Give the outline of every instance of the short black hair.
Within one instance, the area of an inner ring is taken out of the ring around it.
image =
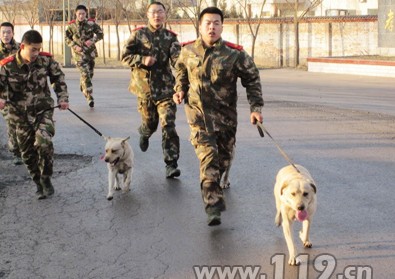
[[[221,19],[221,23],[225,22],[224,21],[224,17],[223,13],[219,8],[215,7],[207,7],[201,12],[198,19],[200,25],[202,19],[205,14],[216,14],[220,15]]]
[[[8,22],[3,22],[2,24],[1,22],[0,28],[3,27],[11,27],[12,28],[12,32],[14,32],[14,25],[12,23]]]
[[[41,35],[38,31],[34,30],[30,30],[26,32],[25,31],[24,36],[23,34],[21,42],[28,45],[33,44],[38,44],[43,42],[42,36]]]
[[[151,6],[154,5],[161,5],[164,9],[166,12],[166,9],[163,3],[157,1],[150,3],[147,7],[147,12]]]
[[[87,14],[88,11],[85,5],[78,5],[75,9],[75,11],[82,10],[84,10]]]

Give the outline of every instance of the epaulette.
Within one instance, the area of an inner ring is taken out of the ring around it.
[[[53,55],[51,53],[47,52],[40,52],[39,55],[43,56],[52,57]]]
[[[89,19],[86,20],[88,21],[95,22],[97,20],[93,18],[89,18]]]
[[[240,51],[243,50],[243,46],[232,43],[226,41],[225,44],[226,45],[231,48],[234,49],[236,49]]]
[[[137,31],[142,29],[146,26],[142,25],[144,26],[139,26],[132,30],[132,32],[135,31]]]
[[[196,40],[190,40],[192,41],[182,42],[181,45],[183,47],[190,44],[194,43]]]
[[[72,21],[68,22],[68,24],[72,24],[76,22],[76,20],[70,20]]]
[[[176,36],[177,36],[179,35],[175,32],[169,29],[166,29],[166,30]]]
[[[0,65],[3,66],[9,63],[10,62],[12,62],[15,58],[15,56],[13,55],[11,56],[9,56],[5,58],[0,61]]]

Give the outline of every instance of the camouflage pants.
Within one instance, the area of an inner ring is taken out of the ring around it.
[[[8,115],[8,109],[6,108],[4,108],[1,112],[6,122],[7,131],[8,139],[7,145],[10,152],[16,157],[21,157],[17,140],[15,124],[8,120],[7,113]]]
[[[87,101],[89,101],[93,99],[92,94],[93,94],[93,90],[92,79],[94,75],[95,60],[93,59],[82,59],[77,61],[76,60],[76,65],[80,72],[80,89]]]
[[[206,209],[210,206],[217,204],[217,202],[223,203],[223,193],[220,184],[220,179],[222,174],[230,165],[235,144],[236,127],[231,127],[221,131],[213,132],[206,132],[203,127],[190,125],[191,133],[191,142],[195,149],[195,152],[200,162],[200,183],[202,196]]]
[[[47,111],[38,117],[38,121],[34,124],[34,119],[30,118],[13,115],[12,117],[12,121],[15,125],[17,138],[22,157],[22,159],[34,181],[39,181],[40,177],[52,176],[53,172],[53,159],[54,151],[52,139],[55,133],[53,118],[53,111]]]
[[[141,115],[141,125],[138,130],[141,135],[148,138],[156,131],[160,120],[162,131],[162,147],[165,164],[177,167],[177,162],[179,158],[180,147],[179,142],[179,137],[176,130],[175,125],[176,113],[177,109],[176,105],[172,99],[167,99],[158,101],[154,101],[150,99],[142,98],[138,98],[138,110]]]

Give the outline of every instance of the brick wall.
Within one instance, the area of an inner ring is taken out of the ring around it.
[[[319,57],[365,55],[379,55],[378,44],[378,31],[377,16],[341,17],[306,18],[299,24],[300,65],[307,65],[307,57]],[[292,67],[294,63],[294,29],[293,22],[289,19],[269,19],[263,21],[260,26],[255,48],[255,63],[261,67]],[[241,22],[226,20],[222,37],[226,40],[243,45],[244,49],[251,54],[252,46],[252,37],[250,33],[248,24]],[[105,44],[98,42],[99,56],[103,56],[103,47],[106,57],[116,58],[117,52],[117,39],[114,26],[104,24]],[[196,32],[192,24],[186,22],[174,21],[169,23],[168,27],[178,33],[178,37],[181,42],[196,39]],[[54,48],[52,52],[58,55],[62,55],[63,35],[63,25],[54,26]],[[49,31],[48,26],[38,26],[34,28],[42,33],[44,40],[44,50],[48,51]],[[121,49],[129,34],[128,25],[120,25],[119,31]],[[29,26],[17,25],[15,29],[15,37],[18,41],[24,32],[30,29]],[[135,22],[133,27],[143,24],[145,22]],[[258,25],[253,25],[254,29]]]

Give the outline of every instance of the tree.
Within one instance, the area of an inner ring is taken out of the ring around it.
[[[49,27],[50,34],[49,38],[49,52],[53,52],[54,48],[53,42],[54,28],[54,24],[56,13],[59,7],[59,1],[57,0],[40,0],[39,6],[40,5],[42,9],[42,10],[45,20]]]
[[[248,0],[237,0],[242,10],[242,12],[247,23],[249,28],[250,33],[252,36],[252,46],[251,55],[252,59],[254,59],[255,47],[257,37],[259,29],[261,24],[261,20],[263,12],[264,5],[266,4],[266,0],[263,0],[260,7],[259,11],[257,15],[258,20],[253,20],[253,15],[251,9],[251,5]],[[255,24],[255,28],[253,27]]]
[[[110,14],[110,18],[115,27],[115,32],[117,39],[117,60],[120,61],[121,55],[121,49],[119,31],[119,27],[124,18],[124,12],[126,9],[127,1],[117,0],[115,0],[115,4],[113,0],[107,0],[105,6],[106,13]]]
[[[19,0],[5,0],[0,7],[0,10],[2,14],[3,14],[7,21],[13,24],[15,24],[15,19],[18,13],[20,7],[21,1]]]
[[[295,68],[299,66],[300,45],[299,44],[299,24],[302,18],[303,18],[311,11],[321,4],[323,0],[311,0],[305,1],[304,7],[301,7],[300,3],[298,2],[301,0],[286,0],[287,3],[291,10],[293,10],[293,14],[294,34],[294,66]],[[300,8],[302,8],[301,12]]]
[[[34,27],[39,21],[39,13],[38,15],[39,9],[39,0],[30,0],[20,3],[20,12],[22,16],[28,23],[32,30]]]
[[[174,0],[173,3],[173,9],[175,5],[176,6],[183,12],[183,17],[189,19],[192,23],[195,29],[197,37],[199,36],[199,28],[198,17],[204,6],[207,6],[207,1],[203,0]]]

